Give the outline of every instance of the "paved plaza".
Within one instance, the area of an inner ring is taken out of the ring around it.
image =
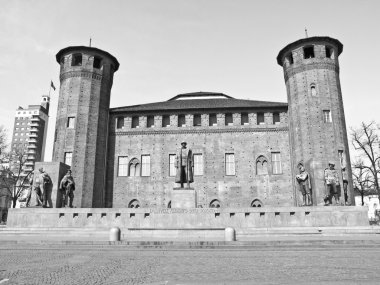
[[[380,257],[380,249],[372,246],[337,245],[306,247],[237,247],[233,249],[191,249],[185,247],[181,249],[139,249],[132,247],[116,245],[111,246],[47,245],[10,245],[0,245],[0,284],[118,284],[379,284],[380,273],[379,269]]]

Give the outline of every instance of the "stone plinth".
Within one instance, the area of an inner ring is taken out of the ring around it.
[[[197,207],[196,200],[196,191],[192,188],[173,188],[173,190],[171,196],[171,207],[174,208],[182,208],[184,209],[195,208]]]
[[[175,229],[179,230],[188,229],[222,229],[231,227],[240,232],[245,229],[260,228],[266,229],[270,228],[313,227],[346,227],[369,226],[367,207],[342,206],[317,206],[313,207],[273,207],[251,208],[198,208],[188,209],[168,208],[164,209],[142,208],[62,208],[58,209],[38,208],[9,208],[7,227],[41,227],[64,228],[108,228],[117,227],[121,229],[158,230]]]
[[[59,184],[64,175],[65,175],[70,167],[64,163],[58,162],[36,162],[35,167],[35,173],[33,180],[33,188],[34,190],[35,180],[39,171],[38,169],[42,168],[50,177],[53,183],[47,187],[48,199],[47,198],[48,203],[47,204],[49,208],[57,208],[61,207],[62,201],[62,196],[59,190]],[[35,191],[32,191],[31,201],[30,203],[32,207],[36,206],[36,195]]]

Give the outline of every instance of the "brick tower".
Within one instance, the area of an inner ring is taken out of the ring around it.
[[[311,175],[314,205],[322,203],[325,194],[324,171],[330,161],[334,162],[340,176],[341,194],[341,202],[344,198],[342,180],[342,169],[345,165],[349,180],[348,186],[349,200],[353,198],[351,171],[348,143],[342,96],[339,75],[339,65],[338,56],[342,53],[343,45],[338,40],[328,37],[311,37],[299,40],[288,45],[280,51],[277,57],[277,63],[283,67],[289,106],[289,127],[290,149],[292,160],[292,173],[293,177],[298,173],[297,164],[302,161]],[[295,194],[299,197],[297,186],[294,179],[293,183]]]
[[[108,124],[110,96],[114,72],[118,70],[119,64],[116,58],[110,54],[97,48],[82,46],[72,46],[60,50],[55,57],[60,66],[60,89],[54,142],[53,161],[66,163],[71,166],[76,185],[74,204],[77,207],[104,207],[104,201],[106,156],[108,131]]]

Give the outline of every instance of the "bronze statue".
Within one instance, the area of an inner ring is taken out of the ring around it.
[[[75,188],[75,184],[74,180],[72,176],[72,171],[70,170],[68,170],[66,175],[63,178],[60,183],[60,187],[59,188],[63,193],[63,199],[62,203],[63,207],[67,207],[68,201],[69,198],[69,207],[71,208],[73,207],[74,193]]]
[[[181,188],[184,188],[184,183],[187,183],[187,188],[190,188],[190,183],[194,182],[193,177],[193,157],[192,150],[186,147],[187,143],[184,141],[181,142],[181,147],[178,151],[176,155],[176,160],[175,164],[176,170],[177,168],[175,182],[181,184]]]
[[[305,169],[304,165],[300,162],[298,165],[299,172],[300,173],[296,175],[296,181],[298,182],[299,188],[302,194],[303,198],[303,202],[302,206],[308,206],[312,205],[311,190],[311,185],[310,176],[308,172]]]
[[[350,205],[350,203],[348,197],[348,175],[346,169],[346,167],[343,167],[342,170],[343,187],[344,193],[344,199],[345,205]]]
[[[36,198],[37,206],[41,206],[45,208],[47,207],[48,193],[47,185],[52,183],[50,176],[42,169],[44,168],[40,168],[36,178],[35,181],[35,185],[34,190],[36,193]]]
[[[332,203],[332,197],[334,197],[335,201],[335,205],[337,205],[340,203],[339,200],[338,188],[339,186],[339,179],[337,170],[334,169],[335,165],[333,162],[329,162],[329,167],[325,169],[324,174],[325,178],[326,190],[326,195],[324,199],[325,205],[326,206],[331,205]]]

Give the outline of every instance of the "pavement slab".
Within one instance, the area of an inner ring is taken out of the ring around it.
[[[380,259],[380,248],[376,246],[345,244],[303,247],[299,246],[283,247],[238,247],[227,249],[196,249],[188,248],[146,249],[129,248],[124,246],[106,245],[11,245],[0,245],[0,284],[135,284],[377,284],[380,277],[379,265]]]

